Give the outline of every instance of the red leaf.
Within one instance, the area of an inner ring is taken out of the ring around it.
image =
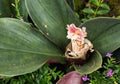
[[[76,71],[71,71],[73,72],[70,72],[63,76],[63,78],[59,80],[56,84],[83,84],[82,79],[81,80],[82,75],[79,75],[81,74]]]

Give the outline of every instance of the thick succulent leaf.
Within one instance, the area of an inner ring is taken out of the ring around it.
[[[7,18],[1,18],[0,21],[0,76],[12,76],[19,75],[31,72],[39,68],[49,59],[54,59],[58,60],[62,62],[63,61],[63,57],[61,55],[61,51],[51,43],[41,34],[34,30],[29,24],[15,19]]]
[[[120,47],[120,37],[119,39],[120,31],[120,21],[119,19],[109,18],[95,18],[97,19],[93,19],[86,22],[82,25],[80,26],[84,26],[87,27],[88,37],[88,39],[92,41],[94,48],[98,50],[103,56],[104,57],[107,52],[112,52],[118,48]]]
[[[25,0],[20,0],[19,7],[21,16],[22,16],[25,21],[29,20],[28,19],[28,14],[25,4]]]
[[[0,17],[7,17],[11,15],[10,6],[9,1],[5,0],[0,0]]]
[[[82,77],[82,75],[80,73],[76,71],[71,71],[73,72],[70,72],[63,76],[56,84],[83,84]]]
[[[82,74],[89,74],[95,71],[100,68],[101,68],[102,62],[102,58],[101,54],[97,51],[94,51],[90,56],[86,63],[84,65],[78,66],[74,66],[76,70],[80,72]]]
[[[34,23],[44,34],[48,39],[61,48],[64,49],[68,43],[68,40],[66,38],[66,28],[67,24],[69,24],[73,23],[77,25],[80,24],[80,23],[78,19],[70,8],[65,0],[33,0],[35,1],[31,0],[24,0],[26,1],[26,5],[28,12]]]

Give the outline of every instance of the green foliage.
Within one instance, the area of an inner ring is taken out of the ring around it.
[[[17,14],[16,13],[16,18],[22,18],[20,14],[19,5],[18,7],[20,0],[15,0],[15,4],[12,3],[12,6],[16,8],[15,9]]]
[[[10,17],[11,16],[11,12],[10,8],[9,1],[5,0],[0,0],[0,17]]]
[[[94,51],[96,52],[92,53],[91,57],[88,59],[86,64],[79,66],[74,66],[76,70],[80,72],[82,74],[88,74],[92,73],[92,72],[97,70],[97,69],[101,68],[102,61],[102,57],[100,53],[98,51]]]
[[[86,14],[86,18],[91,19],[89,18],[94,18],[94,17],[107,14],[110,10],[109,4],[108,6],[105,2],[104,4],[104,0],[89,0],[88,5],[87,3],[87,7],[82,10],[84,14],[85,13]]]
[[[81,25],[81,27],[84,26],[87,28],[88,35],[88,39],[91,41],[92,41],[93,44],[95,49],[96,49],[101,53],[104,58],[106,56],[104,55],[108,52],[112,52],[120,47],[119,44],[120,46],[120,38],[117,36],[120,35],[120,31],[119,33],[120,27],[119,29],[120,25],[120,19],[111,18],[107,18],[107,17],[105,18],[98,18],[87,21]],[[114,41],[113,39],[114,37]]]
[[[10,6],[13,16],[13,17],[18,18],[18,19],[28,21],[28,14],[27,10],[25,6],[25,1],[23,0],[10,0],[9,2],[11,6],[11,8]]]
[[[49,40],[62,49],[66,49],[65,48],[67,45],[69,41],[68,40],[67,38],[66,40],[66,30],[67,24],[69,24],[73,23],[77,25],[81,24],[80,23],[79,20],[75,15],[75,14],[68,5],[65,1],[66,0],[50,0],[52,1],[44,0],[34,0],[36,1],[30,0],[25,0],[26,2],[26,6],[29,14],[34,23],[39,29]]]
[[[28,12],[32,19],[34,23],[43,33],[47,38],[55,44],[62,49],[65,49],[66,45],[67,45],[66,42],[67,41],[66,36],[66,29],[65,29],[67,25],[66,24],[74,23],[79,24],[79,20],[78,19],[68,6],[65,2],[61,0],[59,1],[54,0],[49,2],[49,5],[47,0],[47,4],[45,0],[41,1],[38,0],[33,2],[33,0],[26,0],[26,4]],[[98,58],[94,61],[97,61],[96,65],[93,66],[94,62],[93,63],[94,58],[94,54],[93,56],[91,56],[90,62],[87,63],[89,64],[84,65],[83,68],[81,67],[77,67],[76,65],[78,72],[79,70],[81,74],[81,71],[80,70],[82,69],[82,73],[90,73],[97,69],[101,67],[102,61],[101,56],[102,55],[98,54],[100,52],[98,52],[96,58]],[[85,70],[84,67],[86,67],[86,65],[91,69]],[[59,7],[57,10],[56,7]],[[41,10],[36,10],[36,9],[40,9]],[[50,16],[53,15],[53,17]],[[55,31],[56,33],[56,34],[54,33]],[[62,51],[64,52],[66,50]],[[48,11],[43,11],[46,10]],[[48,9],[49,7],[49,11]],[[41,13],[42,11],[42,15]],[[37,14],[34,14],[35,13]],[[92,66],[94,67],[91,67]]]
[[[43,67],[34,72],[24,75],[14,77],[10,78],[3,78],[0,80],[0,84],[54,84],[54,82],[55,82],[63,76],[63,72],[59,71],[57,71],[57,67],[51,68],[50,69],[50,65],[46,64],[43,66],[41,66]]]
[[[0,26],[1,24],[0,31],[0,39],[1,37],[0,44],[0,67],[3,67],[0,70],[0,75],[3,76],[14,76],[28,73],[34,71],[39,68],[44,64],[45,64],[48,59],[54,59],[58,60],[62,62],[64,61],[64,57],[62,57],[62,51],[54,45],[47,39],[38,31],[36,31],[34,27],[33,27],[29,24],[25,22],[21,21],[17,19],[9,18],[0,18]],[[7,26],[6,24],[7,22]],[[59,57],[56,57],[57,56]]]
[[[90,81],[89,82],[93,84],[120,84],[120,64],[116,64],[115,58],[111,57],[112,58],[107,58],[107,60],[103,65],[102,69],[98,71],[96,71],[89,75],[90,79]],[[106,74],[109,69],[112,69],[114,73],[112,77],[107,77]]]
[[[87,21],[82,24],[80,23],[78,18],[75,14],[71,9],[65,0],[33,0],[25,0],[25,2],[20,2],[22,0],[16,0],[13,4],[14,8],[16,12],[15,14],[13,13],[16,17],[18,19],[8,18],[0,18],[0,49],[0,75],[3,76],[14,76],[21,75],[32,72],[38,69],[50,59],[54,59],[57,60],[62,63],[66,60],[64,56],[65,49],[69,42],[70,41],[66,38],[67,32],[66,30],[67,24],[75,23],[78,26],[83,27],[83,26],[87,28],[88,36],[87,38],[92,42],[95,50],[89,57],[85,64],[83,66],[79,66],[75,65],[75,69],[81,73],[86,74],[92,73],[93,72],[100,68],[102,64],[102,56],[104,57],[107,52],[112,52],[120,47],[120,39],[119,37],[120,33],[119,29],[120,25],[120,21],[119,19],[109,18],[98,18]],[[83,11],[85,12],[96,17],[98,15],[104,14],[109,10],[109,6],[105,5],[102,0],[91,0],[89,1],[92,5],[87,9],[87,8]],[[21,11],[27,17],[28,15],[25,12],[26,9],[32,21],[31,21],[27,18],[29,22],[33,22],[30,24],[20,20],[21,16]],[[23,6],[22,10],[19,9]],[[23,5],[19,6],[20,3]],[[56,78],[55,76],[52,77]]]
[[[84,8],[83,12],[85,13],[92,14],[94,13],[94,10],[90,8]]]

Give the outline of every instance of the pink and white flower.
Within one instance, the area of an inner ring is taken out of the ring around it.
[[[85,59],[85,57],[88,51],[91,50],[89,51],[93,52],[93,48],[92,50],[93,46],[92,44],[88,39],[84,38],[87,37],[86,27],[82,27],[82,28],[77,27],[73,24],[69,24],[71,25],[67,25],[67,31],[68,29],[67,34],[68,34],[67,37],[69,39],[71,39],[72,49],[70,53],[69,54],[74,56],[75,57],[81,58]],[[69,48],[68,50],[70,50]]]
[[[87,36],[86,28],[84,27],[82,27],[82,29],[77,27],[73,24],[69,24],[71,25],[67,25],[68,32],[66,33],[68,34],[67,37],[69,39],[73,40],[77,40],[81,41],[84,40],[85,36],[86,38]]]

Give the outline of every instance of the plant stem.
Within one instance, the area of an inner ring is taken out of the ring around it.
[[[18,7],[19,3],[19,0],[15,0],[15,8],[17,13],[16,16],[17,18],[21,18],[20,12],[19,9],[19,5]]]
[[[99,0],[99,4],[95,10],[94,15],[95,18],[96,16],[101,3],[103,3],[104,0]]]

